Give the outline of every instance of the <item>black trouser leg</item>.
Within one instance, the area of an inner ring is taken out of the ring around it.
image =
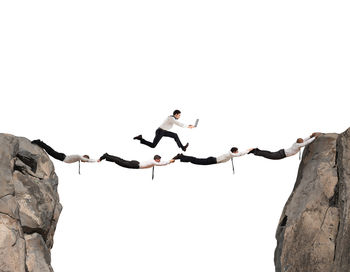
[[[43,149],[52,157],[63,162],[66,157],[67,156],[63,153],[60,153],[56,151],[48,145],[43,142],[44,141],[39,140],[36,140],[32,141],[32,143],[37,145]]]
[[[277,160],[282,159],[286,157],[284,150],[285,149],[278,150],[280,151],[272,152],[264,150],[261,150],[257,148],[250,152],[257,156],[261,156],[268,159]]]
[[[174,139],[177,144],[179,148],[183,149],[184,147],[181,142],[177,134],[169,131],[164,131],[164,137],[169,137]]]
[[[156,130],[155,136],[153,142],[150,142],[146,140],[142,139],[140,140],[141,144],[147,145],[148,146],[152,148],[155,148],[161,139],[164,135],[165,130],[163,130],[159,128],[159,129]]]
[[[113,162],[117,164],[122,167],[134,169],[138,169],[139,167],[139,162],[134,160],[130,161],[125,160],[119,157],[110,155],[106,154],[108,155],[105,155],[107,161]]]
[[[197,158],[195,157],[182,155],[180,158],[180,161],[183,162],[191,162],[192,164],[203,165],[207,165],[216,164],[217,162],[216,158],[215,157],[201,158]]]

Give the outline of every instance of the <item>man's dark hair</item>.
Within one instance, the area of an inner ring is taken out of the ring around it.
[[[160,161],[161,157],[162,156],[156,155],[154,156],[154,160],[158,160],[159,159]]]
[[[84,158],[90,159],[91,158],[87,155],[83,155]]]
[[[304,142],[302,138],[298,138],[296,142],[299,143],[303,143]]]
[[[179,110],[175,110],[173,113],[174,116],[181,113],[181,111]]]
[[[232,147],[231,150],[232,153],[234,153],[238,151],[238,148],[236,147]]]

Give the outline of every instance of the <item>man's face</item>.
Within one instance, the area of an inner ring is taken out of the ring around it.
[[[155,160],[158,164],[160,161],[160,159],[155,159]]]
[[[176,114],[174,115],[175,119],[179,119],[181,115],[181,113]]]

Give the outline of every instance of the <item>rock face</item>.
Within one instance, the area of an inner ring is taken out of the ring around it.
[[[286,204],[282,213],[276,233],[277,245],[275,252],[275,264],[276,272],[350,272],[350,128],[342,134],[325,134],[319,137],[304,150],[302,160],[300,164],[297,179],[293,191]]]
[[[0,272],[40,272],[53,271],[50,262],[50,250],[53,245],[53,238],[57,222],[62,209],[57,191],[58,179],[54,171],[54,166],[44,151],[40,148],[32,144],[28,139],[7,134],[0,134]]]

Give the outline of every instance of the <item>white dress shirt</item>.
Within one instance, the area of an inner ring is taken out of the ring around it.
[[[154,160],[151,160],[140,162],[139,167],[141,169],[150,168],[154,166],[164,166],[170,164],[170,160],[168,161],[163,161],[157,162],[153,159]]]
[[[228,161],[232,158],[235,157],[239,157],[245,155],[250,151],[248,150],[245,151],[236,153],[229,152],[217,157],[216,160],[217,158],[217,163],[223,163]]]
[[[302,147],[303,147],[307,145],[315,140],[315,137],[308,137],[306,138],[305,138],[303,143],[299,143],[295,142],[290,148],[286,149],[285,150],[286,157],[289,157],[294,155],[298,153]]]
[[[80,155],[68,155],[70,156],[66,156],[64,160],[65,163],[72,163],[80,161],[85,162],[96,162],[96,160],[90,159],[88,159]]]
[[[174,124],[181,127],[185,128],[186,126],[186,125],[178,121],[177,120],[174,116],[170,116],[168,117],[167,117],[161,125],[160,128],[164,130],[170,130],[173,126]]]

